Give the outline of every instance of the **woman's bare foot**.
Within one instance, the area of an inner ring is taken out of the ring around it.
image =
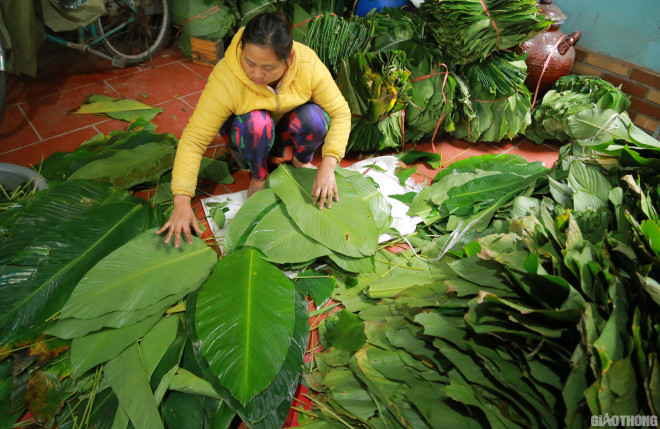
[[[259,180],[252,178],[249,186],[247,190],[247,197],[249,198],[257,192],[264,189],[266,181],[266,179],[260,180]]]
[[[294,167],[299,168],[307,168],[316,169],[318,168],[311,163],[312,162],[304,163],[303,163],[300,161],[294,156],[292,158],[292,163]]]

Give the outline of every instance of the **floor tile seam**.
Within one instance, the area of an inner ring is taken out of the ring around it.
[[[39,142],[44,140],[41,135],[37,130],[35,126],[30,119],[23,109],[19,104],[18,106],[17,106],[24,118],[35,133],[39,141]]]
[[[108,87],[113,91],[120,97],[123,97],[121,93],[108,82],[108,80],[104,80],[104,85]]]
[[[186,65],[183,61],[186,61],[184,60],[180,60],[179,63],[180,64],[184,67],[189,70],[195,74],[201,79],[205,81],[208,81],[208,78],[205,77],[200,74],[191,68]]]
[[[62,133],[54,136],[49,137],[46,139],[41,139],[38,141],[16,148],[0,153],[0,156],[33,146],[40,143],[47,142],[50,140],[61,137],[89,128],[93,128],[97,131],[95,125],[89,125]]]
[[[194,111],[195,110],[195,106],[193,106],[184,99],[184,97],[188,97],[188,96],[196,94],[202,91],[195,91],[197,92],[193,92],[193,93],[178,97],[180,100]]]

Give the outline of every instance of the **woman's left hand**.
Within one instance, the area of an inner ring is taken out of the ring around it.
[[[318,201],[319,209],[323,209],[326,201],[328,209],[332,207],[332,200],[339,201],[339,195],[334,172],[337,161],[334,157],[328,156],[323,158],[316,175],[313,186],[312,195],[314,199],[313,203],[315,206]]]

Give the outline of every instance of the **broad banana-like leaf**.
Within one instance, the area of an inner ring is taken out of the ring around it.
[[[164,428],[157,405],[149,384],[149,377],[141,356],[139,346],[135,343],[118,356],[105,365],[104,372],[108,382],[119,399],[120,405],[126,412],[131,421],[136,428],[151,428],[155,429]]]
[[[200,290],[196,304],[194,328],[199,339],[201,352],[208,362],[211,371],[241,404],[245,405],[271,383],[278,373],[287,355],[294,327],[295,311],[294,295],[295,291],[293,283],[276,267],[263,259],[255,248],[245,248],[222,258]]]
[[[254,195],[243,204],[229,225],[225,237],[224,252],[228,254],[241,248],[256,225],[265,215],[276,207],[279,201],[272,190],[268,189],[264,189]]]
[[[302,294],[296,293],[294,330],[286,357],[276,377],[266,389],[251,400],[244,406],[236,399],[210,370],[208,362],[202,353],[199,341],[194,330],[190,333],[194,352],[204,376],[228,405],[240,415],[242,419],[252,427],[262,427],[267,428],[282,427],[290,408],[291,400],[297,387],[302,361],[308,340],[309,331],[308,305]],[[188,325],[193,325],[196,312],[197,295],[200,293],[196,291],[188,297],[187,302],[186,320]]]
[[[383,194],[379,191],[378,187],[373,180],[359,173],[337,167],[336,173],[342,175],[353,187],[360,198],[367,204],[373,215],[376,226],[379,233],[386,231],[391,225],[392,221],[391,213],[392,209],[391,205]]]
[[[82,216],[88,211],[96,207],[117,202],[133,200],[127,192],[114,188],[107,184],[84,181],[69,181],[58,184],[50,184],[48,188],[38,193],[24,203],[25,207],[19,207],[7,222],[6,227],[6,237],[0,248],[0,265],[6,264],[19,255],[32,241],[38,241],[43,234],[59,227],[59,225],[73,218]]]
[[[27,248],[23,252],[29,262],[25,264],[20,263],[20,257],[14,258],[14,263],[0,267],[0,308],[5,309],[0,316],[0,344],[41,334],[52,316],[60,310],[71,294],[74,287],[84,274],[102,258],[140,232],[145,224],[147,216],[146,206],[129,203],[120,203],[100,207],[89,211],[83,216],[61,223],[50,232],[42,234]],[[38,254],[40,260],[38,264],[29,263],[33,254]],[[56,216],[52,221],[57,222]]]
[[[357,273],[366,273],[374,271],[374,256],[367,256],[359,258],[354,258],[350,257],[340,254],[334,253],[336,254],[330,254],[329,257],[333,262],[343,270],[348,272]]]
[[[285,212],[282,204],[278,204],[259,221],[244,244],[257,248],[263,252],[267,260],[274,263],[296,263],[309,261],[331,253],[329,249],[301,232],[296,225]]]
[[[166,171],[172,169],[173,161],[173,149],[169,142],[153,142],[131,149],[121,150],[107,158],[90,162],[73,173],[70,178],[107,182],[119,187],[126,189],[145,182],[155,182]]]
[[[73,339],[71,346],[71,368],[73,377],[78,378],[95,366],[99,364],[104,363],[116,357],[128,347],[144,336],[163,316],[157,314],[132,325],[123,328],[115,329],[108,329],[91,334],[86,336]]]
[[[206,157],[203,157],[200,166],[198,177],[202,179],[207,179],[216,183],[229,184],[234,183],[234,180],[230,173],[226,162]]]
[[[199,287],[208,276],[217,260],[217,254],[199,238],[195,238],[192,244],[182,243],[181,248],[175,248],[173,244],[165,244],[163,237],[155,234],[156,228],[146,231],[107,256],[88,272],[85,277],[76,287],[71,297],[62,309],[60,318],[92,319],[109,313],[134,311],[153,306],[165,298],[186,294]]]
[[[378,239],[378,232],[371,211],[365,202],[358,197],[354,189],[343,177],[336,175],[336,179],[340,197],[340,201],[333,202],[332,208],[319,210],[313,203],[313,198],[311,194],[316,170],[291,168],[285,165],[280,165],[269,177],[270,187],[285,204],[288,213],[303,233],[336,252],[353,257],[369,256],[374,254]]]

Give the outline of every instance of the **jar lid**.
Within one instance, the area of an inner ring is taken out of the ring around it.
[[[539,6],[541,13],[547,17],[548,19],[552,20],[555,25],[559,25],[564,23],[566,21],[567,17],[558,7],[552,4],[552,0],[541,0]]]

